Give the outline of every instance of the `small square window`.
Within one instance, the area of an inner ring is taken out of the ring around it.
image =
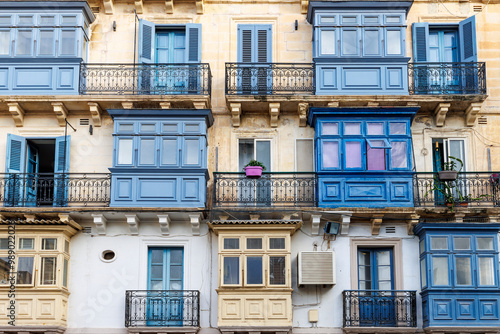
[[[454,249],[457,250],[469,250],[471,249],[470,242],[470,238],[466,237],[454,237]]]
[[[163,124],[163,130],[161,131],[171,133],[176,133],[178,131],[177,128],[177,124]]]
[[[367,125],[367,135],[383,135],[384,133],[384,123],[380,122],[368,122]]]
[[[75,25],[77,24],[77,20],[76,16],[69,16],[63,15],[62,18],[62,25]]]
[[[477,249],[480,250],[493,250],[493,238],[489,237],[477,237]]]
[[[188,132],[200,132],[200,128],[199,124],[186,124],[185,127],[185,131]]]
[[[447,250],[448,248],[448,238],[446,237],[431,237],[431,249],[436,250]]]
[[[156,125],[154,124],[141,124],[140,132],[150,132],[148,133],[155,132],[156,130]]]
[[[269,241],[269,249],[285,249],[285,238],[270,238]]]
[[[31,250],[34,249],[34,239],[32,238],[20,238],[19,241],[19,249],[27,250]]]
[[[21,25],[33,25],[33,16],[26,16],[20,15],[19,17],[18,24]]]
[[[406,133],[406,123],[395,122],[391,122],[389,126],[389,134],[392,135],[405,135]]]
[[[133,124],[119,124],[118,127],[118,132],[125,132],[129,133],[134,131],[134,127]]]
[[[0,25],[4,25],[9,26],[11,25],[11,16],[2,16],[4,15],[0,16]]]
[[[42,241],[42,250],[56,250],[57,248],[57,239],[55,238],[43,238]]]
[[[331,122],[327,122],[322,124],[322,134],[325,135],[337,135],[339,134],[338,123]]]
[[[247,238],[247,249],[262,249],[262,238]]]
[[[336,18],[334,16],[332,17],[321,17],[320,22],[323,24],[330,23],[334,23],[336,22]]]
[[[344,123],[344,134],[347,135],[360,135],[361,133],[361,123],[355,122],[348,122]]]
[[[237,238],[224,238],[224,249],[239,249],[239,239]]]
[[[55,17],[53,16],[49,16],[43,15],[41,16],[40,17],[40,25],[44,26],[47,25],[55,25]]]
[[[8,238],[0,238],[0,250],[4,250],[8,249]]]

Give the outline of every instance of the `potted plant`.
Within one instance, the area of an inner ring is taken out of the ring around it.
[[[248,164],[245,165],[244,170],[246,174],[247,177],[253,178],[257,178],[261,177],[262,173],[267,168],[260,162],[255,160],[251,160]]]
[[[443,181],[453,181],[457,179],[458,173],[462,170],[463,166],[463,163],[461,159],[451,156],[449,156],[447,161],[443,164],[443,170],[439,171],[438,174],[440,180]],[[458,162],[460,165],[459,169],[458,167]]]

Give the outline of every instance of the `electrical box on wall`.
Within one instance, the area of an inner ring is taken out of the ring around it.
[[[331,251],[326,252],[316,251],[303,251],[298,253],[298,287],[306,285],[332,285],[336,283],[335,278],[335,252]]]

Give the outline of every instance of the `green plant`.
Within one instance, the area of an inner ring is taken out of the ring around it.
[[[249,163],[248,163],[243,167],[253,166],[257,166],[262,167],[263,171],[264,170],[265,172],[266,168],[263,163],[260,162],[256,160],[251,159]]]
[[[448,161],[444,162],[443,166],[443,170],[446,171],[455,171],[460,172],[462,169],[464,165],[462,160],[453,156],[448,156]],[[458,163],[460,164],[460,168],[457,169]]]

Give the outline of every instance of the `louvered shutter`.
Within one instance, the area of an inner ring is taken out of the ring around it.
[[[271,29],[272,29],[270,25],[256,25],[255,28],[256,40],[256,44],[255,61],[260,63],[271,62],[272,47],[271,46]]]
[[[153,63],[155,56],[154,52],[155,44],[155,24],[151,22],[145,20],[139,19],[139,41],[138,46],[139,50],[138,55],[139,53],[139,63]]]
[[[413,58],[414,62],[427,62],[429,59],[429,27],[428,23],[413,23],[412,27],[413,31]]]
[[[56,137],[55,152],[55,158],[54,169],[55,173],[69,173],[70,157],[70,142],[71,136],[67,136],[67,140],[65,145],[65,136]]]
[[[185,62],[190,63],[201,63],[201,24],[186,24],[186,45]]]
[[[477,62],[476,34],[475,15],[464,20],[459,23],[459,35],[461,48],[460,49],[462,62]]]
[[[252,39],[253,33],[253,25],[238,25],[238,62],[243,62],[248,63],[253,61],[252,53],[253,47]]]
[[[255,63],[260,62],[260,63],[271,62],[272,46],[271,40],[272,32],[272,25],[238,25],[238,62],[243,62],[247,63],[251,62]]]
[[[25,171],[26,142],[26,138],[8,133],[7,138],[7,146],[6,169],[6,173],[24,173]]]

